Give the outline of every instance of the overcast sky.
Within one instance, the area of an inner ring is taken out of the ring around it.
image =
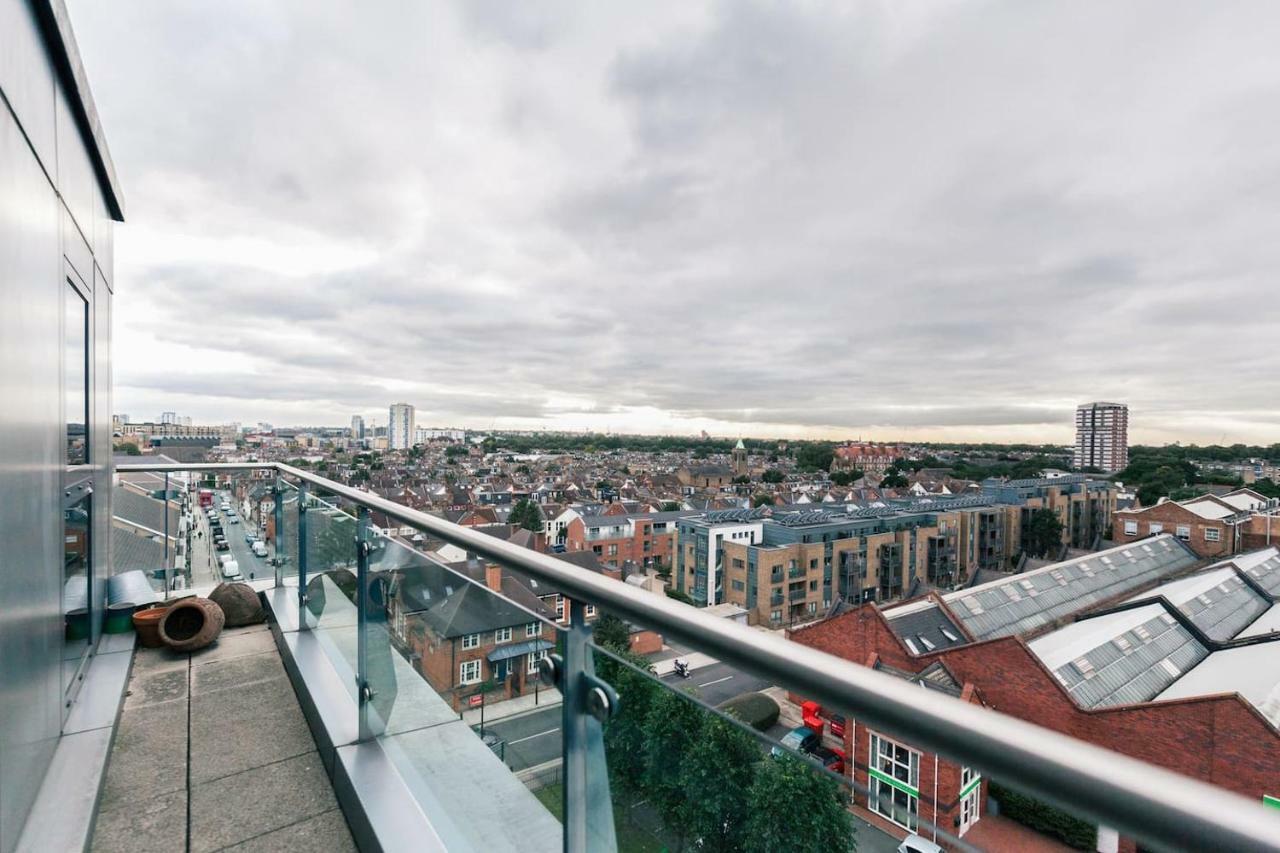
[[[420,424],[829,437],[1069,441],[1074,405],[1089,400],[1128,401],[1136,441],[1280,442],[1280,238],[1280,7],[1273,3],[862,3],[326,2],[70,0],[72,19],[125,194],[127,223],[116,230],[115,410],[142,420],[171,409],[202,422],[346,423],[354,412],[385,424],[389,402],[414,402]]]

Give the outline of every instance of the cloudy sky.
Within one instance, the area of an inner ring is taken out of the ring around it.
[[[903,439],[1069,440],[1073,406],[1092,399],[1128,401],[1137,441],[1280,442],[1280,244],[1276,226],[1280,191],[1280,8],[1273,3],[753,3],[415,2],[70,0],[72,18],[125,193],[128,222],[117,229],[116,410],[141,420],[171,409],[205,422],[346,423],[354,412],[385,424],[390,401],[414,402],[420,424]]]

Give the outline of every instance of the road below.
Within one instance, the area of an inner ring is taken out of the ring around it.
[[[560,758],[562,752],[561,723],[562,706],[556,705],[525,714],[500,720],[485,726],[485,731],[496,736],[505,742],[504,761],[513,770],[520,770]]]
[[[670,687],[695,693],[700,700],[707,704],[715,706],[742,693],[762,690],[770,686],[769,682],[750,674],[737,670],[725,663],[718,663],[693,670],[687,679],[672,674],[662,677],[662,681]]]

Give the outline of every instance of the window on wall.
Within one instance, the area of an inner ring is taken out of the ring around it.
[[[1149,525],[1149,534],[1157,534],[1163,532],[1163,524],[1158,522],[1150,522]]]
[[[511,641],[512,637],[512,629],[509,627],[497,629],[495,632],[495,643],[503,643]]]
[[[881,735],[870,733],[869,789],[869,805],[872,810],[910,831],[916,831],[918,824],[919,802],[919,753]]]
[[[1176,529],[1176,537],[1187,542],[1191,537],[1191,529],[1189,525],[1178,525]]]
[[[66,465],[81,465],[89,462],[88,433],[89,411],[88,376],[88,330],[89,314],[87,301],[69,280],[65,292],[64,378],[66,433]]]
[[[91,638],[90,619],[90,577],[92,561],[91,522],[92,496],[86,482],[68,489],[70,493],[64,502],[64,583],[62,597],[64,622],[63,691],[70,689],[76,681],[81,663],[88,651]]]
[[[527,669],[527,674],[532,675],[538,674],[539,670],[539,662],[548,654],[544,651],[531,652],[527,657],[528,658]]]
[[[1138,531],[1138,523],[1135,521],[1124,521],[1124,533],[1127,535],[1136,535]]]
[[[1204,539],[1207,541],[1220,541],[1221,535],[1220,529],[1214,528],[1204,528]]]
[[[479,634],[469,634],[462,637],[461,645],[463,650],[473,649],[479,647]]]
[[[481,660],[464,661],[460,666],[459,677],[459,682],[464,685],[478,683],[481,678]]]
[[[536,637],[540,635],[540,623],[534,622],[526,625],[525,633],[527,638],[530,637]]]

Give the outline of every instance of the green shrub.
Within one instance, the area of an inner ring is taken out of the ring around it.
[[[759,731],[765,731],[777,722],[780,712],[778,704],[769,696],[756,692],[751,692],[738,695],[720,704],[719,709],[732,714],[746,724]]]
[[[1076,849],[1092,851],[1096,846],[1096,830],[1093,824],[1029,796],[990,781],[989,786],[989,796],[998,801],[1001,815],[1060,841]]]

